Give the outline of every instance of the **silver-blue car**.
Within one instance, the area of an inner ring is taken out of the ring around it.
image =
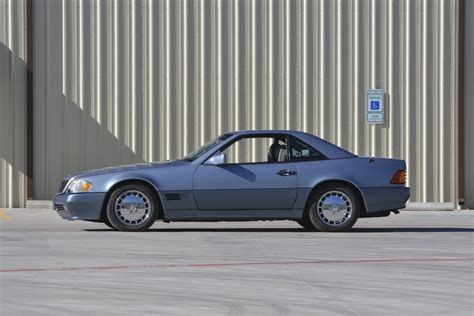
[[[359,157],[337,146],[310,134],[296,131],[267,131],[241,131],[225,133],[180,159],[174,161],[146,163],[90,171],[71,175],[62,181],[53,202],[55,210],[65,219],[103,222],[114,229],[122,231],[142,231],[147,229],[158,219],[168,222],[173,221],[219,221],[294,220],[305,228],[328,232],[347,231],[353,226],[359,217],[382,217],[405,207],[411,191],[406,185],[406,163],[402,160],[394,159]]]

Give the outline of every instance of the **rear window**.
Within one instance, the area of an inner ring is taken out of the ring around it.
[[[290,161],[308,161],[323,160],[327,158],[323,155],[321,153],[305,143],[294,137],[290,137]]]

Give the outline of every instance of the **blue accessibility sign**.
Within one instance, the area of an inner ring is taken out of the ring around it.
[[[371,101],[370,106],[371,110],[380,110],[380,101]]]

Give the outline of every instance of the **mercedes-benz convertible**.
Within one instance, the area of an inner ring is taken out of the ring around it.
[[[307,229],[329,232],[348,231],[360,217],[384,217],[405,207],[411,191],[406,185],[406,165],[403,160],[382,158],[360,157],[311,134],[295,131],[238,131],[226,133],[210,141],[181,159],[171,161],[146,163],[95,170],[70,175],[60,183],[57,194],[53,200],[54,208],[64,219],[102,222],[116,230],[125,231],[142,231],[148,229],[157,219],[165,222],[178,221],[242,221],[265,220],[294,220]]]

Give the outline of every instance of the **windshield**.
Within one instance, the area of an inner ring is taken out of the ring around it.
[[[232,136],[232,134],[227,133],[229,134],[224,134],[210,141],[204,145],[196,149],[181,159],[188,161],[192,161],[198,158],[210,149],[216,146]]]

